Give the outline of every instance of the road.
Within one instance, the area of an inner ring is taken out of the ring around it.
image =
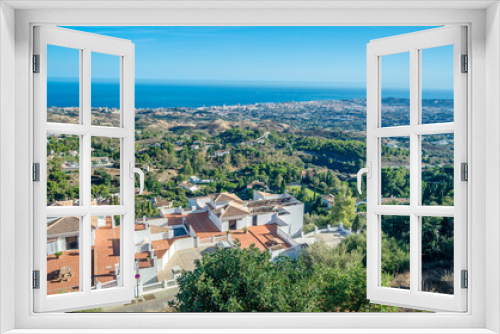
[[[178,287],[171,287],[173,288],[164,289],[158,292],[144,295],[132,301],[132,303],[124,305],[107,307],[102,309],[102,312],[117,313],[127,313],[131,312],[135,313],[156,312],[168,312],[169,308],[168,306],[168,302],[174,299],[179,290]]]

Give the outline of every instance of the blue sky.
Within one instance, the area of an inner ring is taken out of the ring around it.
[[[293,85],[321,85],[349,87],[364,87],[366,82],[366,45],[370,40],[427,29],[429,27],[70,27],[74,29],[131,40],[136,46],[136,81],[161,81],[165,82],[188,81],[275,83],[287,83]],[[453,84],[451,54],[452,46],[438,48],[432,51],[424,50],[423,65],[423,86],[427,89],[451,89]],[[72,50],[66,51],[54,47],[49,53],[49,77],[75,77],[78,72],[78,54]],[[409,86],[408,65],[407,57],[399,56],[389,56],[397,59],[382,62],[383,70],[382,81],[385,88],[405,88]],[[117,57],[93,54],[92,75],[94,79],[109,80],[117,77],[119,67]]]

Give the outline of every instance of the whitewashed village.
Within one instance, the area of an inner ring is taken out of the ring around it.
[[[286,256],[295,259],[303,248],[319,240],[329,243],[333,246],[352,233],[350,229],[344,229],[342,225],[317,228],[307,234],[303,234],[304,204],[289,194],[276,194],[254,190],[252,200],[244,201],[236,195],[227,192],[215,193],[189,199],[189,208],[172,207],[172,202],[158,197],[152,200],[154,206],[159,209],[160,215],[156,217],[136,219],[134,237],[135,247],[136,289],[136,297],[176,287],[176,280],[183,271],[195,269],[194,261],[202,257],[204,253],[226,248],[255,246],[263,252],[269,252],[271,261],[275,261],[278,256]],[[55,294],[77,291],[79,279],[79,236],[80,222],[75,216],[47,220],[47,263],[48,267],[47,294]],[[99,217],[91,218],[92,238],[92,289],[103,289],[121,285],[119,264],[120,248],[120,226],[118,217]],[[328,206],[333,204],[335,198],[331,195],[323,199],[323,205]],[[70,200],[52,203],[57,206],[73,205]]]

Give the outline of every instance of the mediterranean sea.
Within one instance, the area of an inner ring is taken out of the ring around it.
[[[331,100],[343,100],[362,99],[366,98],[366,88],[349,88],[305,85],[301,87],[300,84],[286,85],[269,84],[191,83],[174,83],[142,82],[135,85],[135,108],[184,107],[190,107],[215,106],[277,102]],[[59,81],[49,80],[47,86],[47,106],[70,107],[79,105],[79,82],[64,80]],[[117,82],[96,82],[91,85],[92,93],[91,100],[92,107],[119,107],[119,86]],[[453,99],[453,92],[446,90],[435,90],[431,91],[423,91],[423,99],[448,100]],[[408,89],[384,89],[382,93],[383,97],[409,98]]]

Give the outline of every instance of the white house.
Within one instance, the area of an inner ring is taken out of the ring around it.
[[[192,182],[185,181],[179,184],[180,187],[193,193],[201,189],[202,188],[198,186],[191,183]]]
[[[322,196],[321,194],[322,204],[330,208],[335,205],[335,196],[331,194],[323,194]]]
[[[80,220],[78,217],[68,216],[70,217],[52,218],[47,218],[47,256],[58,252],[62,252],[70,250],[78,250],[80,240],[79,236],[80,232]],[[107,225],[104,217],[91,216],[91,225],[92,231],[99,227]],[[94,240],[92,232],[92,246]]]
[[[217,150],[219,151],[215,151],[213,155],[215,157],[222,157],[226,155],[229,155],[230,153],[230,151],[228,150]]]

